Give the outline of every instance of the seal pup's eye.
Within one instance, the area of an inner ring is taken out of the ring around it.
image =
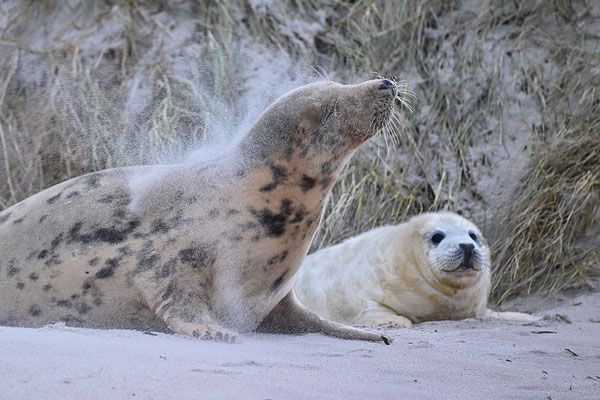
[[[431,236],[430,239],[433,244],[437,245],[444,239],[446,235],[442,232],[436,231],[438,232],[434,232]]]
[[[477,243],[478,241],[478,237],[474,232],[470,231],[469,234],[470,238],[475,242]]]

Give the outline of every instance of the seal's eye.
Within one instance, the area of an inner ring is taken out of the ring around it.
[[[334,104],[328,108],[326,114],[324,118],[324,121],[326,121],[335,114],[336,108],[336,106],[338,105]]]
[[[469,235],[471,239],[475,242],[478,242],[478,237],[475,233],[471,231],[470,233],[469,231]]]
[[[437,245],[445,238],[445,234],[441,232],[437,231],[439,232],[435,232],[430,238],[431,242],[436,245]]]

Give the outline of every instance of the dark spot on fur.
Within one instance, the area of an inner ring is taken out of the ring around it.
[[[183,211],[178,211],[175,216],[171,218],[167,221],[165,221],[161,218],[153,220],[150,227],[150,234],[166,234],[172,229],[180,225],[183,221]],[[144,235],[140,235],[141,238]]]
[[[59,246],[63,239],[63,234],[61,233],[53,239],[51,243],[51,247],[52,249],[56,249]]]
[[[163,234],[168,232],[169,228],[163,220],[159,218],[160,219],[156,219],[151,222],[150,231],[151,234]]]
[[[72,302],[68,300],[60,300],[56,302],[56,306],[68,308],[72,307]]]
[[[278,254],[270,258],[267,263],[264,269],[267,270],[268,268],[269,267],[277,263],[280,263],[284,261],[288,254],[288,253],[287,249],[280,254]]]
[[[138,270],[140,271],[144,271],[148,270],[152,268],[159,262],[160,258],[158,255],[154,254],[150,255],[150,256],[143,258],[138,261]]]
[[[71,198],[79,195],[79,192],[78,191],[74,191],[70,193],[66,196],[69,200]]]
[[[278,185],[286,181],[288,176],[288,173],[286,168],[282,166],[275,164],[269,163],[268,165],[272,172],[273,176],[273,181],[270,183],[258,189],[262,192],[266,192],[274,190]]]
[[[153,242],[150,240],[146,241],[137,255],[138,261],[137,267],[137,271],[140,272],[146,271],[156,266],[160,259],[160,258],[157,254],[153,254],[154,249]]]
[[[165,278],[176,272],[175,265],[176,267],[177,262],[177,258],[172,258],[167,262],[163,264],[161,268],[157,271],[155,277],[158,278]]]
[[[31,316],[36,317],[40,315],[41,314],[41,310],[38,305],[33,304],[35,305],[31,305],[29,309],[29,312]]]
[[[20,290],[22,290],[25,286],[26,285],[22,282],[17,282],[16,287]]]
[[[125,219],[126,215],[126,210],[124,209],[118,209],[113,213],[113,217],[118,219],[120,220]]]
[[[220,215],[220,211],[216,208],[214,208],[210,210],[208,216],[210,217],[208,218],[214,219]]]
[[[84,314],[90,311],[91,309],[91,308],[88,304],[84,302],[80,302],[75,305],[76,310],[81,314]]]
[[[163,292],[162,299],[165,300],[166,300],[176,291],[177,287],[175,281],[171,280],[167,286],[164,293]]]
[[[53,204],[55,202],[61,197],[62,193],[62,192],[54,196],[47,199],[47,203],[49,204]]]
[[[279,262],[283,262],[287,257],[288,255],[288,251],[286,250],[281,253],[279,258]]]
[[[9,263],[7,271],[7,276],[10,277],[14,276],[20,272],[20,269],[15,266],[15,261],[13,260],[12,259]]]
[[[140,224],[140,221],[136,220],[129,222],[127,227],[120,230],[115,227],[97,229],[94,234],[94,238],[100,241],[106,242],[112,244],[119,243],[125,240],[129,234],[133,232]]]
[[[62,262],[57,254],[51,251],[50,256],[44,263],[47,266],[54,265],[58,265],[62,263]]]
[[[313,188],[315,188],[314,187],[316,183],[315,179],[309,176],[303,174],[301,182],[301,185],[300,185],[303,191],[306,192]]]
[[[40,217],[38,223],[42,223],[47,217],[47,215],[44,215]]]
[[[229,216],[237,214],[239,214],[240,211],[236,209],[228,209],[226,213]]]
[[[278,289],[281,285],[283,282],[285,277],[289,271],[289,269],[285,271],[273,282],[273,283],[271,287],[271,291],[274,291]]]
[[[45,249],[41,251],[40,252],[37,257],[38,259],[42,259],[46,258],[49,252],[49,251]]]
[[[13,220],[13,224],[16,224],[14,225],[22,223],[24,221],[24,217],[18,219],[14,221]]]
[[[29,276],[29,277],[32,281],[36,281],[40,278],[39,277],[36,273],[31,273]]]
[[[0,223],[3,223],[7,221],[11,214],[12,213],[8,212],[7,213],[1,216],[0,217]]]
[[[118,249],[118,251],[122,256],[126,257],[132,255],[133,253],[129,246],[123,246]]]
[[[100,258],[98,257],[94,257],[94,258],[88,261],[88,263],[90,266],[94,266],[98,265],[98,264],[100,260]]]
[[[47,284],[42,287],[44,288],[42,288],[44,292],[45,292],[49,291],[52,287],[52,285],[48,284]]]
[[[101,279],[105,279],[110,277],[113,276],[116,269],[119,265],[121,260],[120,257],[116,257],[118,258],[110,258],[105,261],[105,266],[102,268],[95,274],[96,278]]]
[[[216,261],[216,257],[213,251],[206,246],[202,245],[199,245],[180,250],[178,254],[181,262],[188,265],[194,269],[199,269],[209,267],[213,265]]]
[[[250,210],[260,223],[265,229],[268,236],[275,237],[279,237],[283,235],[285,231],[285,228],[288,217],[293,213],[292,202],[287,199],[281,201],[280,211],[276,214],[266,208],[260,211]]]
[[[302,222],[306,214],[307,213],[303,210],[297,210],[294,217],[291,221],[290,219],[290,223],[297,223]]]
[[[111,203],[115,200],[115,196],[113,195],[106,195],[104,196],[98,200],[98,203],[106,204],[110,204]]]
[[[129,234],[131,234],[140,224],[140,220],[133,220],[128,223],[126,227],[122,229],[112,226],[109,228],[99,228],[92,233],[82,234],[80,232],[83,223],[79,222],[72,226],[69,232],[69,242],[77,241],[85,244],[89,244],[95,241],[99,241],[114,244],[119,243],[125,240]]]
[[[101,293],[95,285],[88,280],[84,283],[82,287],[83,289],[82,295],[84,296],[88,294],[91,290],[91,295],[93,299],[93,303],[97,306],[99,306],[103,304],[102,295]]]

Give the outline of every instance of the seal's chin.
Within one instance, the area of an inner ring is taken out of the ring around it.
[[[386,126],[391,122],[391,118],[394,105],[395,89],[387,91],[384,95],[380,97],[378,103],[375,107],[369,132],[371,136],[375,135],[378,131],[382,129]]]

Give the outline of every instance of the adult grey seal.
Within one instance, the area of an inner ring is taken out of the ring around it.
[[[389,122],[398,90],[392,81],[378,79],[351,86],[328,81],[306,85],[284,95],[265,110],[244,138],[229,152],[212,161],[199,164],[118,168],[102,171],[71,179],[38,193],[0,213],[0,323],[6,325],[35,326],[61,321],[73,326],[165,330],[209,340],[239,341],[239,332],[253,331],[280,333],[320,332],[342,338],[389,342],[386,336],[325,321],[299,304],[292,289],[293,278],[309,248],[331,188],[354,151]]]

